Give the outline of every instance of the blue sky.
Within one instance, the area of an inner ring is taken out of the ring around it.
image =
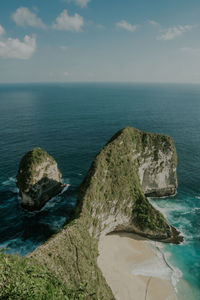
[[[169,0],[165,1],[145,0],[136,1],[131,0],[18,0],[1,0],[0,19],[0,83],[11,82],[151,82],[167,82],[200,83],[200,0]]]

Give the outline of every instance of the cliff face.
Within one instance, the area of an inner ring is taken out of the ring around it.
[[[35,148],[25,154],[20,163],[18,172],[17,177],[17,185],[20,191],[21,199],[21,203],[23,207],[29,210],[37,210],[41,208],[48,200],[57,194],[62,190],[63,186],[61,178],[61,174],[59,170],[56,162],[47,152],[40,148]]]
[[[110,232],[123,230],[130,231],[155,239],[161,239],[173,240],[175,232],[165,219],[162,214],[155,209],[146,199],[145,194],[159,196],[159,195],[166,196],[175,192],[177,184],[176,171],[176,151],[172,140],[167,136],[142,132],[133,128],[128,127],[118,132],[107,144],[97,156],[80,188],[77,203],[76,212],[82,215],[86,214],[90,216],[90,220],[89,231],[92,236],[100,237]]]
[[[79,288],[78,283],[83,282],[87,287],[87,296],[83,299],[89,299],[110,300],[114,298],[110,289],[107,285],[97,265],[98,249],[98,242],[105,235],[114,231],[122,231],[133,232],[154,239],[170,242],[178,243],[182,240],[175,228],[171,227],[163,215],[154,208],[148,201],[144,194],[138,173],[143,161],[143,154],[150,145],[156,146],[159,153],[160,147],[172,149],[174,160],[172,169],[176,164],[176,153],[171,139],[164,136],[144,133],[132,128],[125,128],[117,133],[107,144],[96,157],[79,189],[77,204],[74,211],[73,220],[59,233],[54,237],[38,248],[28,256],[37,260],[40,265],[46,266],[70,288]],[[149,136],[149,146],[144,143],[143,135]],[[158,164],[156,157],[154,165],[152,159],[152,167]],[[154,139],[158,139],[161,143],[157,145]],[[138,147],[137,143],[139,139],[140,143]],[[166,172],[168,175],[168,168]]]
[[[142,189],[146,196],[159,197],[173,195],[176,193],[177,185],[177,174],[176,176],[177,159],[176,150],[173,142],[171,138],[165,135],[152,134],[138,131],[134,129],[135,140],[133,144],[133,159],[135,160]]]
[[[98,242],[105,235],[114,231],[124,231],[137,233],[146,237],[162,241],[178,243],[182,240],[175,228],[170,225],[161,213],[150,204],[145,194],[166,195],[174,193],[177,185],[176,172],[176,152],[172,140],[167,136],[145,133],[129,127],[118,132],[107,144],[96,157],[79,189],[77,203],[70,223],[57,234],[30,254],[28,260],[33,260],[42,268],[47,269],[69,289],[76,292],[84,291],[80,298],[76,296],[68,299],[113,300],[113,295],[97,265],[98,249]],[[26,192],[28,184],[24,189]],[[24,273],[25,277],[30,275]],[[20,182],[20,176],[17,181]]]

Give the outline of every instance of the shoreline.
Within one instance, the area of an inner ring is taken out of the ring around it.
[[[165,256],[157,245],[154,246],[151,241],[135,234],[122,232],[106,235],[99,243],[99,250],[98,265],[102,272],[116,299],[117,300],[136,300],[140,299],[149,300],[178,300],[175,288],[175,279],[173,278],[175,271],[166,260]]]

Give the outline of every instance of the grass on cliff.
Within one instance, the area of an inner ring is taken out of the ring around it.
[[[3,300],[83,300],[87,294],[87,285],[83,283],[79,283],[78,287],[73,289],[69,289],[54,275],[40,266],[37,262],[30,259],[22,258],[17,256],[11,255],[5,255],[1,253],[0,256],[0,299]]]
[[[153,207],[145,197],[142,196],[137,199],[133,209],[132,214],[133,221],[140,229],[144,230],[149,229],[156,232],[160,232],[161,228],[163,229],[170,234],[169,226],[168,225],[163,215]]]
[[[84,221],[88,222],[88,220],[75,219],[63,228],[60,233],[56,235],[48,241],[42,246],[37,248],[29,257],[32,257],[38,261],[40,265],[47,266],[63,284],[73,290],[79,290],[80,282],[84,288],[84,292],[81,299],[86,300],[114,300],[113,295],[97,265],[98,249],[98,241],[90,236]]]

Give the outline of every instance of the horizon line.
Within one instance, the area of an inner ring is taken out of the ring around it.
[[[38,84],[167,84],[165,85],[170,84],[170,85],[177,84],[181,85],[185,84],[190,85],[200,85],[200,82],[166,82],[148,81],[39,81],[41,82],[35,81],[31,81],[29,82],[0,82],[0,85],[19,85]]]

